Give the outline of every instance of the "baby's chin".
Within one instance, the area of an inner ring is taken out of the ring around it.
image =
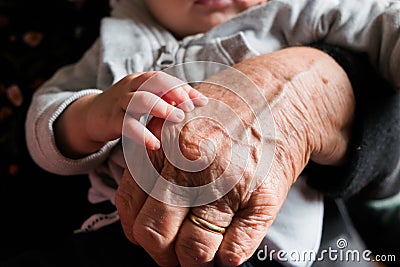
[[[171,32],[177,37],[179,38],[183,38],[187,36],[193,35],[201,33],[205,33],[209,31],[215,27],[227,21],[234,16],[226,15],[225,14],[221,16],[215,16],[207,21],[193,22],[187,25],[188,27],[183,26],[179,25],[175,27],[170,27],[169,30]]]

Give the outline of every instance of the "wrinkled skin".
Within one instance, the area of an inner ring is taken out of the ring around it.
[[[242,62],[234,66],[252,80],[259,88],[265,100],[250,94],[237,82],[240,90],[255,110],[271,109],[274,125],[266,125],[274,129],[274,136],[262,136],[255,126],[254,120],[247,106],[234,95],[216,85],[199,84],[196,88],[210,99],[217,99],[232,107],[247,127],[242,129],[234,120],[227,119],[226,123],[238,136],[242,136],[246,130],[249,135],[249,139],[242,138],[231,144],[226,132],[219,124],[206,119],[197,119],[186,124],[179,135],[179,145],[183,155],[189,159],[213,160],[209,168],[196,172],[185,172],[173,166],[165,157],[162,150],[148,152],[156,169],[168,180],[180,185],[195,186],[206,184],[218,178],[222,172],[229,181],[238,172],[245,173],[232,190],[217,200],[207,204],[191,208],[168,205],[149,196],[136,184],[129,171],[125,171],[116,195],[116,202],[124,232],[129,240],[144,247],[159,265],[164,266],[236,266],[242,263],[252,255],[268,231],[284,202],[289,190],[309,160],[324,164],[337,165],[343,162],[350,133],[354,109],[354,101],[351,86],[345,73],[335,61],[325,54],[312,48],[294,47],[265,55],[258,56]],[[224,235],[208,232],[190,222],[187,218],[189,211],[216,225],[227,227]],[[256,171],[258,165],[263,164],[259,147],[263,144],[274,145],[272,161],[262,175]],[[162,120],[153,120],[149,127],[156,136],[161,135]],[[248,148],[249,154],[247,165],[241,165],[239,148]],[[193,112],[188,117],[193,117],[202,109],[209,109],[218,114],[219,106],[211,103]],[[256,175],[257,187],[253,191],[250,185]],[[179,125],[172,125],[166,130],[174,132]],[[201,145],[204,139],[210,140]],[[170,194],[166,188],[165,194]]]

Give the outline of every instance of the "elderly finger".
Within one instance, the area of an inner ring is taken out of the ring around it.
[[[223,235],[225,230],[229,225],[232,219],[233,213],[223,199],[221,199],[211,204],[193,208],[183,224],[178,237],[175,247],[179,261],[182,267],[189,266],[213,266],[214,262],[214,258],[224,237]]]
[[[214,266],[214,257],[223,238],[222,234],[218,232],[214,232],[196,224],[191,220],[187,219],[183,224],[178,237],[176,245],[176,251],[181,267],[192,266]]]
[[[223,266],[238,266],[251,257],[262,241],[279,212],[285,200],[289,190],[288,184],[282,178],[274,183],[269,182],[262,185],[255,190],[246,206],[237,211],[230,226],[227,230],[216,257],[218,265]]]
[[[135,182],[127,168],[125,169],[118,188],[115,198],[115,202],[118,212],[123,230],[126,236],[132,243],[137,244],[139,243],[135,239],[133,232],[133,227],[135,223],[137,215],[146,199],[147,195]]]
[[[160,197],[170,198],[175,200],[180,198],[180,196],[174,193],[169,187],[164,184],[164,178],[159,177],[146,201],[137,217],[134,227],[134,235],[139,244],[146,250],[159,265],[164,266],[176,266],[178,262],[175,251],[175,241],[181,227],[182,223],[185,219],[188,212],[188,208],[183,206],[167,204],[171,201],[159,201]],[[168,168],[164,168],[161,173],[165,178],[168,175],[175,177],[173,165]]]

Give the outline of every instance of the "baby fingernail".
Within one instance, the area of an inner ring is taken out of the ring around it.
[[[175,108],[172,115],[172,118],[174,118],[174,121],[178,121],[179,122],[183,120],[185,116],[184,112],[181,110],[177,108]]]
[[[181,108],[187,112],[189,112],[193,110],[195,109],[193,108],[195,108],[193,103],[191,102],[193,101],[186,101],[185,103],[181,104]]]
[[[149,149],[152,150],[159,150],[161,148],[161,144],[158,140],[153,144],[148,146]]]
[[[193,101],[196,105],[200,105],[202,106],[207,104],[208,102],[208,97],[207,99],[204,95],[203,97],[201,97],[193,99]]]
[[[160,149],[161,145],[160,142],[157,142],[154,146],[154,150],[156,150]]]

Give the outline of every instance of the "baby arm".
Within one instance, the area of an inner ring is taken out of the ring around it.
[[[54,126],[56,143],[63,154],[71,158],[78,158],[97,151],[108,142],[121,137],[124,117],[127,113],[127,133],[131,139],[153,150],[160,148],[160,141],[138,121],[140,116],[147,113],[157,117],[175,122],[181,122],[184,118],[184,111],[189,112],[194,109],[194,104],[203,106],[206,102],[206,98],[196,90],[185,84],[177,79],[162,72],[149,72],[128,75],[102,93],[85,96],[73,102],[58,118]]]
[[[68,125],[77,136],[76,138],[61,136],[67,134],[70,136],[71,132],[65,133],[67,130],[63,124],[69,120],[61,117],[67,109],[71,108],[74,103],[83,106],[83,102],[105,99],[97,96],[103,94],[106,86],[98,86],[99,75],[105,76],[101,80],[110,80],[109,73],[99,73],[99,42],[95,42],[93,46],[86,52],[80,61],[72,65],[66,66],[59,70],[40,88],[34,93],[27,115],[25,125],[27,146],[32,159],[42,168],[50,172],[62,175],[73,175],[86,173],[106,160],[111,150],[115,146],[119,139],[112,140],[119,135],[109,129],[105,131],[105,123],[93,126],[97,135],[94,141],[83,134],[82,122],[84,113],[78,113],[74,106],[70,111],[76,112],[70,119],[77,119]],[[183,89],[174,92],[184,92],[183,96],[178,96],[172,91],[172,96],[166,95],[163,100],[173,105],[170,98],[175,99],[176,105],[180,103],[179,99],[195,98],[195,91],[187,91]],[[74,141],[86,143],[86,148],[76,151],[67,143],[70,139]],[[119,87],[133,77],[131,76],[117,85]],[[111,91],[101,96],[113,95]],[[88,154],[90,150],[95,153]],[[78,159],[73,159],[72,154]],[[113,104],[109,100],[107,104]],[[65,155],[71,152],[70,156]],[[130,102],[127,97],[126,102]],[[84,137],[79,137],[80,133]],[[61,133],[60,137],[56,136]]]

